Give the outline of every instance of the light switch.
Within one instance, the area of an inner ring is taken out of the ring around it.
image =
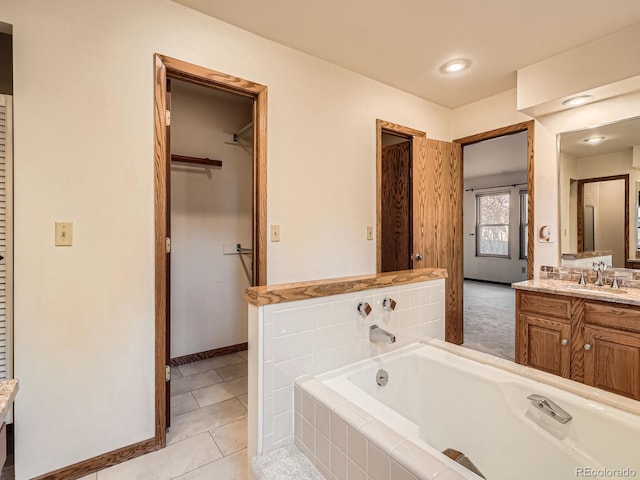
[[[271,224],[271,241],[274,242],[280,242],[280,225],[273,224],[272,226]]]
[[[55,246],[72,246],[73,234],[73,222],[55,222]]]
[[[373,240],[373,226],[371,225],[367,225],[366,229],[367,235],[367,240]]]

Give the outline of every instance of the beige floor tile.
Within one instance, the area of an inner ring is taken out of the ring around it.
[[[167,435],[167,443],[171,444],[227,424],[244,417],[247,415],[247,409],[236,397],[231,399],[216,403],[173,418],[171,422],[171,428]]]
[[[216,369],[216,372],[226,381],[231,379],[240,377],[247,376],[247,362],[243,362],[219,368]]]
[[[233,422],[210,431],[218,447],[224,456],[227,456],[247,447],[247,417]]]
[[[84,476],[78,479],[79,480],[97,480],[97,473],[93,473],[86,476]]]
[[[199,373],[233,364],[244,362],[247,360],[237,353],[232,353],[225,355],[211,358],[179,366],[180,371],[184,377]]]
[[[222,382],[224,380],[214,371],[212,370],[176,379],[171,381],[171,395],[173,396]]]
[[[241,377],[235,379],[193,391],[192,393],[200,407],[202,407],[226,400],[247,393],[248,389],[247,377]]]
[[[249,467],[246,450],[241,450],[235,454],[222,458],[179,477],[174,480],[247,480]]]
[[[221,454],[210,435],[206,433],[192,437],[169,446],[164,449],[144,455],[134,459],[98,472],[97,480],[169,480],[208,464],[221,457]]]
[[[170,416],[173,417],[180,415],[199,408],[200,407],[190,391],[185,393],[181,394],[170,397]]]
[[[238,398],[243,404],[247,409],[248,407],[248,394],[245,394],[238,397]]]
[[[248,351],[246,350],[237,352],[238,354],[239,355],[246,360],[248,359]]]
[[[178,366],[172,366],[171,369],[171,378],[174,379],[175,379],[183,377],[183,375],[180,371]]]

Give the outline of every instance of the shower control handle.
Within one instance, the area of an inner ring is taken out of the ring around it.
[[[393,298],[387,297],[386,296],[382,302],[383,309],[387,311],[394,311],[396,307],[396,302]]]
[[[584,349],[587,351],[590,351],[592,347],[592,345],[588,343],[584,345]]]
[[[562,339],[561,341],[561,345],[565,346],[568,345],[569,342],[568,339]]]
[[[364,318],[365,318],[371,313],[372,309],[370,305],[366,302],[360,302],[357,307],[357,310],[360,315]]]

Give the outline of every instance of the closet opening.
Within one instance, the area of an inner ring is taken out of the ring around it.
[[[266,87],[225,74],[156,54],[155,84],[156,290],[156,447],[161,448],[178,437],[190,421],[190,415],[205,415],[217,402],[225,402],[239,435],[246,430],[247,402],[247,360],[248,356],[247,311],[244,295],[246,287],[266,284]],[[211,424],[211,435],[217,425]]]

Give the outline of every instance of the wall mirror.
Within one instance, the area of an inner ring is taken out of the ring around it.
[[[615,268],[632,268],[640,263],[640,162],[640,117],[582,130],[558,134],[559,188],[559,231],[560,265],[571,266],[591,266],[593,261],[602,260]]]

